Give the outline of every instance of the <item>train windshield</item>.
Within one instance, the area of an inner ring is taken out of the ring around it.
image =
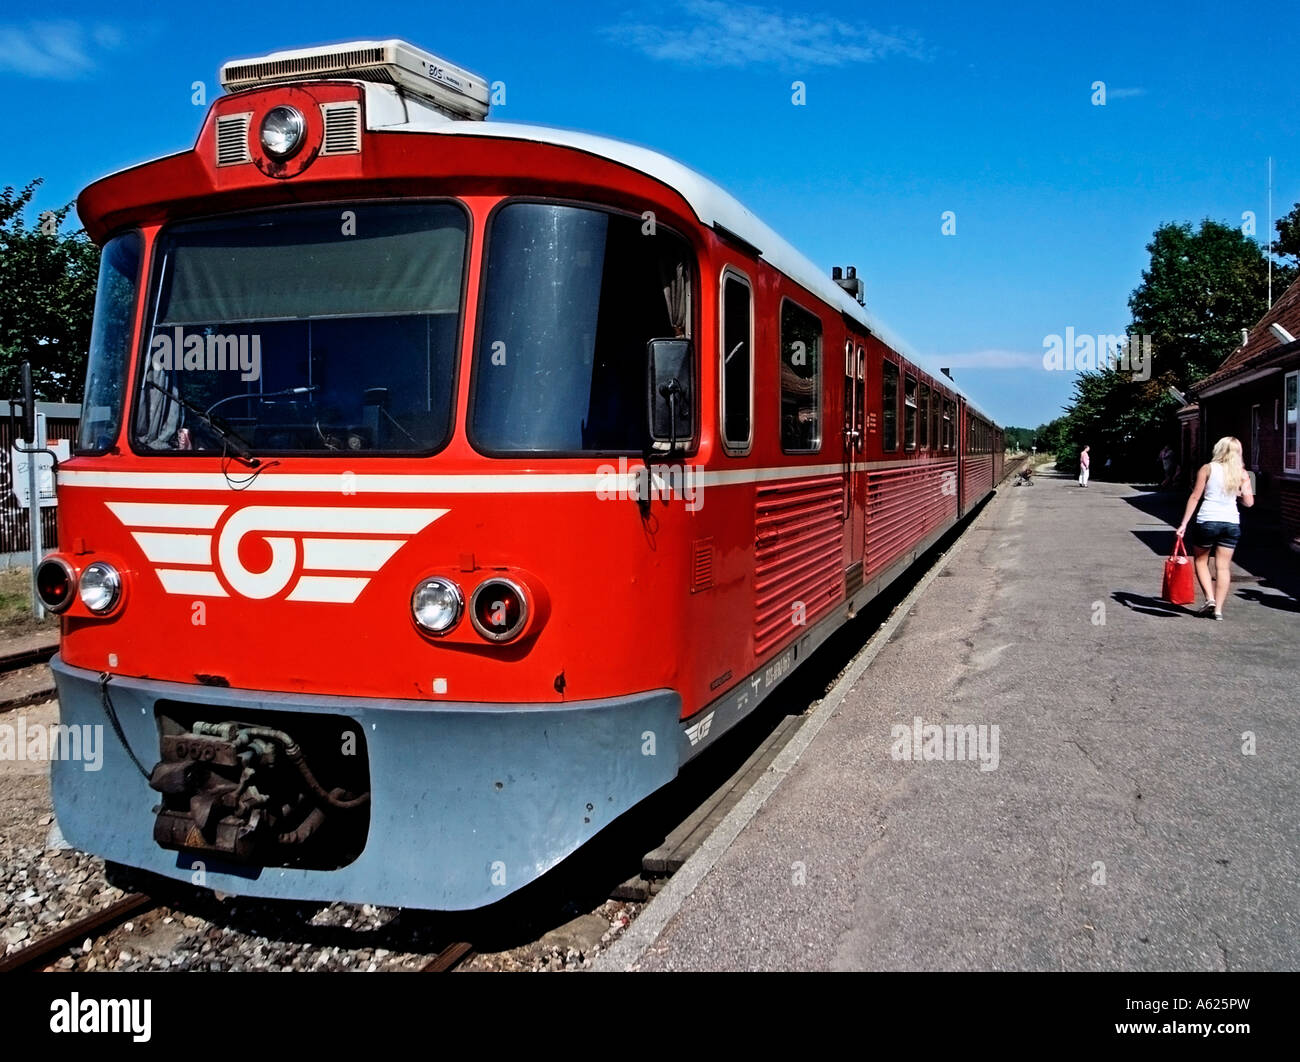
[[[238,441],[254,452],[431,452],[445,444],[452,430],[455,356],[460,333],[467,243],[467,213],[456,203],[379,203],[290,209],[171,227],[158,242],[143,372],[135,404],[135,447],[148,451],[238,451]]]
[[[492,221],[486,260],[483,304],[475,357],[470,433],[476,446],[487,452],[576,453],[593,452],[643,452],[649,443],[647,408],[647,343],[654,338],[689,337],[691,324],[692,254],[685,240],[648,219],[565,205],[519,202],[501,207]]]

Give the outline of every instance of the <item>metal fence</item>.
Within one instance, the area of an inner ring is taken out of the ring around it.
[[[13,492],[13,443],[16,436],[21,438],[21,419],[10,422],[10,403],[0,401],[0,567],[8,567],[29,562],[31,545],[27,512],[19,504]],[[75,439],[81,409],[80,404],[62,403],[38,403],[38,410],[45,414],[48,440]],[[42,544],[46,553],[55,547],[57,513],[56,506],[42,507]]]

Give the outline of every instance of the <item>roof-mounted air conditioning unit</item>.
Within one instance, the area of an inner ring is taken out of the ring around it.
[[[265,86],[321,79],[360,80],[394,85],[403,93],[420,98],[451,117],[483,121],[489,110],[489,93],[487,80],[395,38],[387,41],[357,41],[334,45],[277,52],[260,57],[230,61],[222,66],[220,76],[222,87],[229,93]]]

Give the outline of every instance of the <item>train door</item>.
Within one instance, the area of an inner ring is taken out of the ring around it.
[[[865,499],[865,471],[863,464],[865,437],[865,349],[849,336],[844,346],[844,415],[843,424],[844,530],[846,565],[850,569],[862,561],[864,549]]]
[[[967,407],[964,399],[959,396],[957,400],[956,419],[952,429],[954,433],[954,450],[957,460],[958,512],[961,516],[966,513],[969,502],[966,480],[969,456],[967,417]]]

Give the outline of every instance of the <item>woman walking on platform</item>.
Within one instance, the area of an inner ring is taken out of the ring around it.
[[[1085,445],[1082,450],[1079,456],[1080,473],[1078,481],[1080,486],[1087,487],[1090,471],[1090,446]]]
[[[1236,437],[1223,437],[1215,444],[1211,461],[1200,469],[1182,521],[1176,532],[1179,538],[1183,537],[1196,506],[1200,502],[1193,541],[1196,575],[1207,600],[1199,614],[1221,620],[1224,603],[1229,592],[1231,559],[1240,537],[1240,519],[1237,501],[1247,508],[1253,505],[1254,497],[1250,479],[1244,470],[1241,443]],[[1209,555],[1212,549],[1215,555],[1215,580],[1210,582]]]

